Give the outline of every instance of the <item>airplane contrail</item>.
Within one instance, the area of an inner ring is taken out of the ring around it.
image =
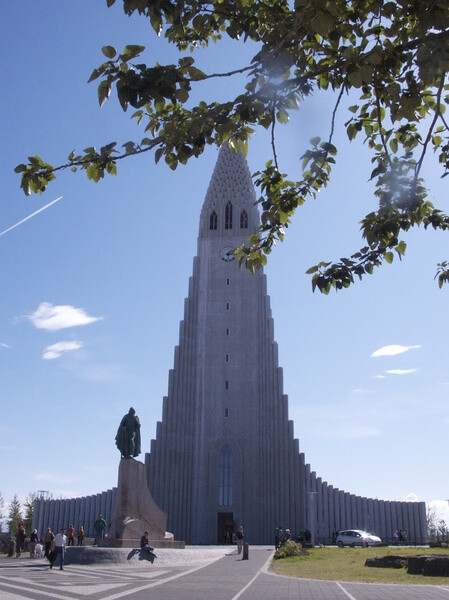
[[[62,199],[62,196],[61,196],[44,206],[39,209],[5,230],[1,232],[0,231],[0,236],[4,235],[5,234],[23,223],[36,215]]]

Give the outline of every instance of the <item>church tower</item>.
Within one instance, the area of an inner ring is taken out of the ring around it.
[[[331,539],[333,528],[368,528],[384,537],[401,523],[411,535],[425,536],[425,503],[391,503],[359,497],[337,489],[318,478],[305,461],[293,432],[293,423],[288,420],[288,403],[283,391],[282,370],[278,365],[278,355],[265,276],[261,270],[252,275],[244,268],[240,268],[232,250],[246,241],[259,225],[259,217],[253,185],[245,158],[224,144],[221,148],[201,212],[197,250],[179,334],[179,344],[175,349],[174,366],[169,375],[168,395],[163,400],[162,420],[157,425],[156,437],[146,458],[149,487],[157,504],[168,513],[168,530],[188,544],[212,544],[224,542],[227,527],[243,525],[248,540],[252,543],[272,543],[274,528],[279,525],[295,532],[308,527],[317,540],[325,542]]]
[[[243,525],[246,539],[252,544],[272,544],[274,527],[290,528],[294,536],[308,527],[314,542],[331,543],[333,530],[364,529],[381,537],[385,542],[392,541],[394,530],[406,530],[408,542],[421,544],[427,541],[426,507],[424,502],[387,501],[358,496],[332,486],[317,476],[305,462],[288,417],[287,396],[283,394],[282,372],[279,365],[265,275],[261,270],[252,275],[238,264],[232,250],[243,243],[258,227],[259,219],[254,188],[245,158],[222,145],[201,213],[197,250],[179,334],[179,344],[175,349],[174,366],[169,375],[168,395],[164,398],[162,415],[145,461],[149,487],[155,501],[167,514],[167,530],[188,544],[214,544],[224,542],[229,527]],[[62,500],[36,500],[32,526],[41,531],[48,526],[57,531],[71,522],[82,524],[91,536],[96,516],[101,513],[109,523],[117,492],[116,488],[92,496]]]
[[[174,369],[170,372],[168,396],[164,400],[162,422],[158,424],[157,435],[147,459],[150,488],[156,501],[168,514],[168,526],[177,539],[184,539],[190,543],[215,543],[224,537],[225,523],[243,524],[252,542],[270,539],[275,521],[286,522],[288,516],[289,458],[290,425],[287,419],[287,399],[282,390],[282,372],[279,368],[265,275],[260,271],[252,275],[244,268],[240,268],[232,249],[242,244],[259,226],[259,217],[253,185],[245,158],[224,145],[220,149],[218,159],[201,212],[197,251],[180,331],[180,342],[175,351]],[[278,498],[281,487],[284,491],[285,498]]]

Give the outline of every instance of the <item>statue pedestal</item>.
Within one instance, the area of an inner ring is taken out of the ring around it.
[[[148,530],[150,541],[165,541],[168,547],[173,540],[172,534],[166,534],[167,515],[154,502],[147,484],[146,472],[144,464],[132,458],[124,458],[120,460],[117,493],[114,507],[112,512],[111,523],[107,538],[102,541],[101,546],[120,547],[136,547],[136,541],[140,542],[140,537]]]

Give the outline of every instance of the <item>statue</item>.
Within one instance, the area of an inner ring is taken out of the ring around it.
[[[141,452],[140,422],[135,413],[135,409],[131,407],[126,415],[121,420],[115,439],[117,447],[120,451],[123,458],[137,457]]]

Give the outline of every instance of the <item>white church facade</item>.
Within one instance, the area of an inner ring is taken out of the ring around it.
[[[255,544],[272,544],[275,526],[289,527],[294,534],[306,528],[310,529],[316,542],[330,543],[333,531],[348,528],[366,529],[388,542],[396,529],[406,530],[410,542],[424,543],[427,538],[426,511],[424,502],[398,502],[362,497],[334,487],[317,476],[306,462],[288,416],[288,399],[284,392],[265,274],[260,270],[253,275],[240,266],[232,250],[243,243],[258,228],[259,218],[254,188],[245,158],[222,145],[201,212],[197,254],[194,260],[173,367],[169,374],[168,394],[163,400],[162,417],[145,459],[149,487],[155,501],[168,515],[167,530],[188,544],[214,544],[224,542],[226,528],[243,525],[249,542]],[[102,513],[108,520],[108,512],[113,504],[115,491],[111,490],[86,498],[37,502],[33,526],[42,532],[47,525],[56,530],[70,522],[88,528],[91,515]]]

